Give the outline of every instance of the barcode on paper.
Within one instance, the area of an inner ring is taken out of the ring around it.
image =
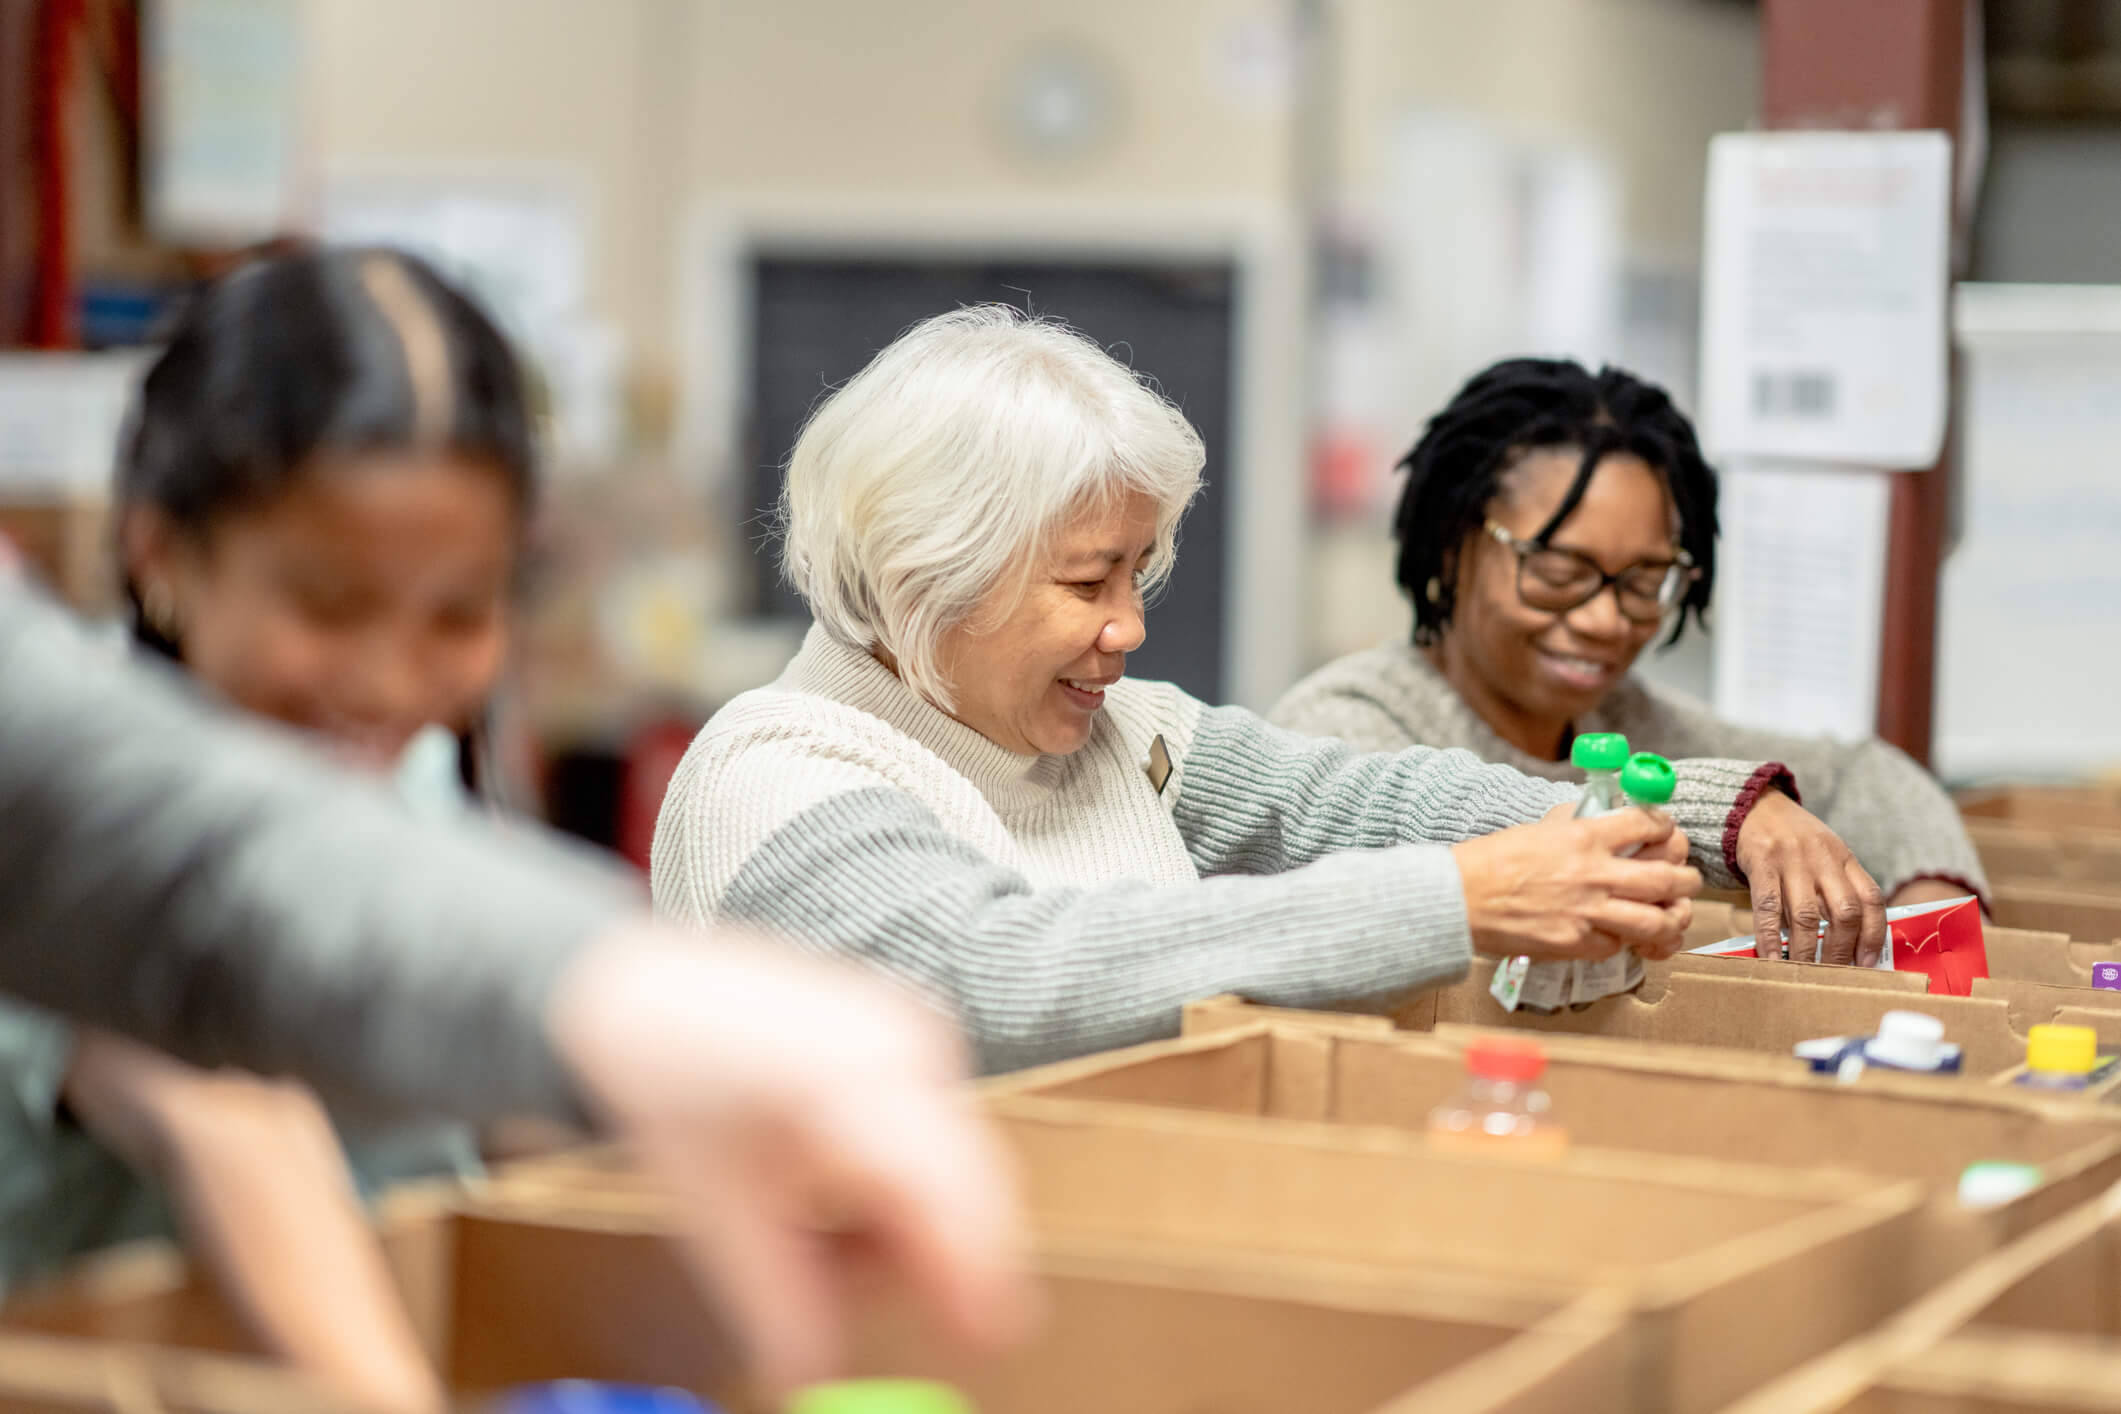
[[[1833,374],[1825,371],[1756,371],[1752,380],[1752,411],[1757,418],[1780,420],[1822,419],[1831,417],[1835,411],[1837,384]]]

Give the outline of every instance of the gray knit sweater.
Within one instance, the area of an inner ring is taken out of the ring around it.
[[[389,791],[330,769],[288,734],[208,710],[192,681],[111,652],[50,603],[0,574],[0,992],[147,1040],[199,1064],[297,1072],[332,1094],[470,1118],[527,1113],[579,1120],[582,1111],[543,1030],[550,984],[584,943],[638,904],[631,881],[580,851],[467,823],[421,820]]]
[[[651,872],[657,909],[684,921],[748,920],[878,964],[956,1006],[988,1072],[1174,1034],[1183,1002],[1227,990],[1295,1007],[1394,994],[1455,980],[1468,968],[1471,945],[1451,843],[1537,818],[1577,792],[1451,751],[1363,754],[1280,730],[1241,709],[1208,707],[1168,684],[1124,680],[1110,688],[1086,746],[1067,756],[1016,756],[928,704],[870,656],[815,629],[777,683],[733,700],[696,737],[672,782],[658,823]],[[1751,762],[1687,762],[1673,811],[1709,877],[1730,881],[1722,843],[1758,771]]]
[[[1843,838],[1887,893],[1916,878],[1941,878],[1986,896],[1987,880],[1952,803],[1937,782],[1904,753],[1875,739],[1854,744],[1757,730],[1726,723],[1698,705],[1660,693],[1631,676],[1622,681],[1594,713],[1575,725],[1580,732],[1623,732],[1634,746],[1669,756],[1757,757],[1781,761],[1792,769],[1806,805]],[[1569,763],[1537,759],[1500,738],[1417,648],[1403,640],[1340,658],[1298,683],[1269,713],[1271,721],[1308,735],[1336,738],[1364,751],[1395,750],[1414,744],[1467,749],[1483,759],[1556,780],[1576,777]]]

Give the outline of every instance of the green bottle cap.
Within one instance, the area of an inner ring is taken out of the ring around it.
[[[870,1379],[842,1381],[812,1386],[796,1393],[786,1407],[785,1414],[972,1414],[971,1405],[954,1390],[943,1384],[911,1379]]]
[[[1627,761],[1629,748],[1626,736],[1615,733],[1593,733],[1576,736],[1571,748],[1571,761],[1576,768],[1588,771],[1620,771]]]
[[[1621,771],[1620,780],[1622,791],[1631,802],[1643,805],[1663,805],[1671,799],[1676,785],[1676,774],[1670,762],[1655,753],[1641,752],[1630,757]]]

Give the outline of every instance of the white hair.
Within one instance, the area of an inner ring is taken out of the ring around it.
[[[1179,520],[1199,488],[1205,455],[1199,434],[1148,381],[1062,322],[988,304],[931,317],[909,329],[813,411],[790,456],[780,507],[783,573],[823,627],[846,644],[890,652],[908,686],[948,710],[954,696],[937,663],[941,639],[998,589],[1027,586],[1055,534],[1083,513],[1139,492],[1158,506],[1155,542],[1143,579],[1144,593],[1159,585],[1172,569]]]

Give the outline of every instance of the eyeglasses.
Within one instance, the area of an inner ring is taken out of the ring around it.
[[[1486,534],[1515,553],[1518,561],[1517,588],[1521,600],[1532,609],[1563,614],[1585,605],[1610,586],[1614,587],[1617,606],[1624,617],[1638,624],[1658,624],[1678,605],[1699,575],[1690,553],[1678,548],[1672,561],[1644,561],[1610,575],[1595,561],[1582,553],[1519,538],[1491,519],[1485,523]]]

